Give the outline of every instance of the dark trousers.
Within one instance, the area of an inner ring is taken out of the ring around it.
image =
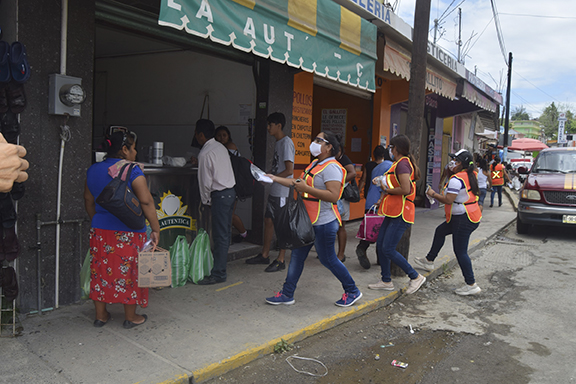
[[[444,244],[446,235],[452,235],[453,249],[460,267],[466,283],[470,285],[474,284],[475,280],[471,262],[468,252],[469,239],[471,234],[479,225],[479,223],[474,223],[469,220],[466,214],[460,215],[453,215],[450,222],[444,222],[436,228],[431,249],[426,257],[427,260],[434,261]]]
[[[211,194],[211,208],[212,234],[214,245],[214,250],[213,254],[214,260],[214,264],[211,275],[217,278],[227,278],[226,269],[231,233],[231,226],[233,210],[236,197],[235,190],[231,188],[220,191],[213,191]]]

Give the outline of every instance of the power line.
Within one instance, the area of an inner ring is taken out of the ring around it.
[[[524,14],[504,13],[498,13],[501,15],[513,16],[524,17],[546,18],[553,19],[576,19],[576,17],[566,16],[558,16],[540,15]]]
[[[534,87],[552,99],[557,102],[559,102],[556,98],[550,95],[546,92],[535,85],[527,79],[515,71],[513,71],[515,74],[519,76]]]
[[[503,37],[501,29],[495,2],[495,0],[491,0],[491,4],[494,17],[495,24],[499,43],[501,51],[503,55],[504,60],[507,66],[509,66],[509,64],[506,55],[506,51]]]

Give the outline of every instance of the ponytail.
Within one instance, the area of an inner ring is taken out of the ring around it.
[[[480,194],[478,182],[477,177],[474,171],[476,167],[472,166],[469,166],[466,170],[468,177],[470,188],[473,194],[478,196]]]
[[[415,181],[419,180],[421,175],[421,174],[420,170],[413,157],[411,153],[407,154],[407,155],[414,169],[414,171]]]

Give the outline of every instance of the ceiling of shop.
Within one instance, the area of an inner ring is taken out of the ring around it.
[[[179,47],[153,39],[147,36],[138,36],[137,34],[123,31],[116,29],[112,29],[101,26],[97,26],[95,36],[95,59],[102,58],[151,53],[169,51],[180,49]]]

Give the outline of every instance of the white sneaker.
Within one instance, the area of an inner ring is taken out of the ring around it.
[[[421,269],[428,271],[433,271],[434,269],[434,263],[435,262],[427,260],[424,256],[423,258],[415,258],[413,262],[414,266]]]
[[[408,294],[412,294],[416,292],[424,283],[426,281],[426,277],[423,276],[419,274],[417,278],[415,279],[411,279],[405,293]]]
[[[456,289],[455,292],[456,294],[464,296],[470,295],[474,295],[480,293],[481,291],[480,287],[475,283],[472,285],[465,285],[464,287]]]
[[[386,282],[380,281],[377,283],[373,284],[369,284],[368,286],[370,289],[379,290],[385,290],[392,291],[395,289],[394,286],[393,282]]]

